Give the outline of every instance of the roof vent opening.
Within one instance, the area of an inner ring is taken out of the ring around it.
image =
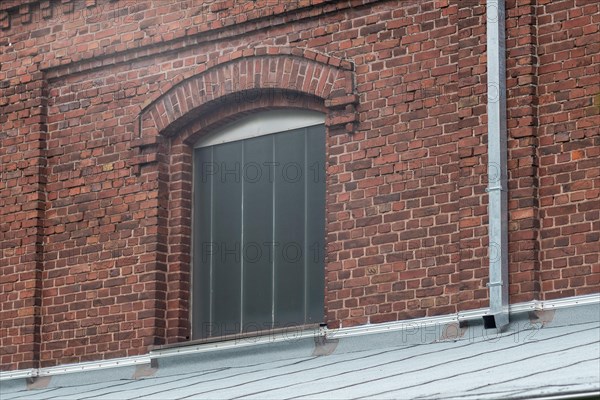
[[[487,329],[495,329],[496,327],[496,322],[494,316],[495,315],[484,315],[483,318],[484,324],[484,328]]]

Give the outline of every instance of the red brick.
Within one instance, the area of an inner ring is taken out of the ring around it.
[[[348,13],[345,2],[335,12],[317,0],[296,11],[294,2],[285,7],[287,24],[271,29],[272,16],[284,8],[267,1],[251,10],[230,0],[211,4],[214,22],[200,3],[182,11],[156,6],[161,17],[146,16],[139,22],[141,30],[124,32],[95,0],[85,0],[86,14],[102,26],[97,32],[76,35],[75,27],[53,25],[53,15],[74,15],[74,2],[40,2],[40,8],[12,8],[0,14],[0,43],[13,43],[0,57],[0,164],[1,272],[4,294],[0,317],[11,333],[0,338],[3,369],[25,368],[146,353],[149,344],[184,341],[189,334],[191,148],[187,143],[207,130],[255,110],[290,106],[326,112],[328,128],[328,309],[326,321],[331,328],[442,314],[486,306],[487,253],[485,9],[466,2],[424,2],[419,9],[433,10],[426,23],[410,3],[398,2],[390,13],[379,13],[390,5],[364,0],[359,14]],[[559,1],[535,7],[509,4],[507,27],[507,67],[511,294],[513,302],[594,293],[600,289],[597,248],[600,233],[598,109],[598,9],[587,2]],[[269,94],[245,105],[240,90],[258,85]],[[273,86],[304,90],[309,94],[292,99],[274,92]],[[66,338],[59,330],[83,327],[90,340]],[[37,328],[57,335],[31,335]],[[435,21],[435,29],[419,30],[430,21]],[[213,42],[211,30],[218,28],[220,39]],[[95,316],[82,314],[90,304]],[[316,30],[305,21],[316,19]],[[213,109],[204,107],[213,98]]]

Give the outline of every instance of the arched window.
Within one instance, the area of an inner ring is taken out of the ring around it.
[[[192,299],[191,314],[193,339],[215,337],[287,327],[317,324],[323,321],[324,307],[325,170],[325,139],[324,114],[302,110],[272,110],[248,116],[200,139],[194,148]]]

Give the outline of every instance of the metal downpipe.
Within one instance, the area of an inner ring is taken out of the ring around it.
[[[488,209],[489,221],[489,297],[490,305],[489,314],[483,317],[485,327],[501,329],[509,323],[508,296],[508,232],[507,187],[507,153],[506,78],[505,41],[505,0],[487,0],[486,4],[487,26],[487,74],[488,80],[487,89],[488,99],[487,103],[488,119],[488,185],[487,189],[489,201]]]

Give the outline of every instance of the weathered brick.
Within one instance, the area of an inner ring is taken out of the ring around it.
[[[192,139],[241,115],[264,109],[288,107],[317,110],[327,114],[328,187],[327,322],[333,328],[444,314],[487,305],[487,218],[485,9],[470,2],[422,2],[418,8],[407,2],[394,3],[360,0],[360,13],[349,12],[342,3],[324,13],[326,5],[317,0],[286,5],[286,25],[271,26],[274,15],[285,10],[265,1],[250,12],[237,2],[225,1],[174,10],[139,0],[138,8],[159,11],[161,16],[139,14],[139,24],[124,26],[108,13],[120,4],[114,0],[108,8],[95,0],[54,2],[41,0],[38,7],[14,7],[0,12],[0,63],[0,241],[3,302],[0,317],[11,333],[0,338],[3,369],[27,368],[145,353],[150,344],[184,341],[189,334],[191,177]],[[507,76],[511,301],[556,298],[599,291],[597,243],[600,231],[598,116],[600,112],[597,41],[599,10],[588,2],[559,1],[536,6],[507,4]],[[77,7],[83,7],[97,30],[86,34],[71,24],[56,24],[57,18],[75,18]],[[90,338],[67,339],[63,329],[81,330]],[[428,12],[428,21],[421,20],[419,10]]]

